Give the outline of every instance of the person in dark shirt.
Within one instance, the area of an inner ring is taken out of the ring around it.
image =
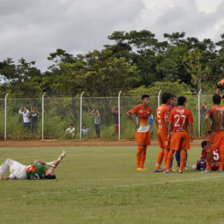
[[[36,112],[36,108],[34,105],[33,110],[30,115],[31,121],[31,130],[37,132],[38,120],[39,115],[37,111]]]
[[[118,133],[119,127],[119,117],[118,110],[116,106],[114,106],[112,110],[112,113],[114,117],[114,123],[115,121],[114,126],[115,132]],[[120,114],[121,116],[121,111]],[[121,127],[120,128],[121,130]]]

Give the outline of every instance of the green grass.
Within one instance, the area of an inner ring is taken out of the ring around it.
[[[56,171],[57,176],[57,180],[23,181],[0,181],[1,202],[0,205],[0,223],[34,224],[39,223],[56,224],[91,223],[104,223],[129,224],[133,223],[162,224],[224,224],[224,174],[219,174],[215,172],[210,174],[206,174],[194,171],[189,168],[184,174],[172,173],[174,174],[152,173],[154,167],[157,155],[159,151],[159,147],[151,147],[147,153],[146,167],[150,169],[145,172],[135,172],[135,147],[70,147],[65,150],[67,150],[67,155]],[[57,155],[61,152],[62,148],[0,148],[1,161],[8,157],[26,164],[30,163],[33,159],[50,160],[55,159]],[[188,168],[200,157],[200,148],[192,148],[189,154]]]

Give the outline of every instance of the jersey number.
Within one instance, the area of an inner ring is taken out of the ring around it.
[[[219,153],[215,151],[213,151],[213,160],[218,161],[219,159]]]
[[[185,123],[186,119],[186,117],[187,116],[183,115],[176,114],[174,117],[174,118],[176,121],[174,125],[176,127],[183,127]]]

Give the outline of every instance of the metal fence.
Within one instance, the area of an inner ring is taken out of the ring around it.
[[[8,139],[14,140],[25,139],[64,139],[68,138],[75,139],[93,139],[97,138],[96,128],[94,122],[94,117],[89,114],[93,109],[97,109],[99,112],[101,117],[100,132],[100,139],[109,139],[114,140],[127,139],[131,139],[135,138],[135,132],[133,124],[126,116],[127,111],[139,103],[141,103],[141,97],[127,97],[121,96],[121,91],[117,97],[85,97],[83,92],[80,97],[70,98],[72,97],[47,97],[44,93],[42,98],[12,98],[8,95],[6,95],[5,99],[0,99],[0,115],[1,119],[0,126],[0,138],[5,140]],[[212,104],[211,97],[210,95],[201,95],[200,91],[199,94],[187,96],[187,107],[192,110],[194,118],[194,128],[195,132],[198,137],[206,134],[204,122],[204,112],[201,108],[201,106],[204,102],[209,108]],[[19,109],[24,106],[31,112],[34,105],[38,111],[37,129],[33,130],[30,128],[24,127],[23,116],[18,113]],[[160,103],[161,90],[156,96],[151,96],[150,104],[154,115],[156,109]],[[70,124],[74,124],[75,132],[74,136],[64,133]],[[112,108],[115,107],[118,111],[117,115],[112,114]],[[154,123],[154,137],[156,137],[156,126]],[[119,125],[115,126],[116,121]]]

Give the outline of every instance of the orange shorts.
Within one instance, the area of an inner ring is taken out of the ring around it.
[[[136,137],[137,145],[140,146],[144,146],[151,145],[150,131],[149,133],[149,131],[147,132],[136,132]]]
[[[168,138],[168,134],[158,131],[158,139],[161,150],[162,149],[168,150],[170,148],[170,144]]]
[[[172,136],[170,145],[170,149],[173,150],[178,151],[179,149],[188,150],[190,149],[190,137],[188,132],[174,132]]]
[[[208,148],[208,150],[212,150],[213,151],[217,149],[219,149],[220,152],[224,152],[224,131],[220,132],[212,132],[209,136],[208,141],[209,141],[211,145]]]

